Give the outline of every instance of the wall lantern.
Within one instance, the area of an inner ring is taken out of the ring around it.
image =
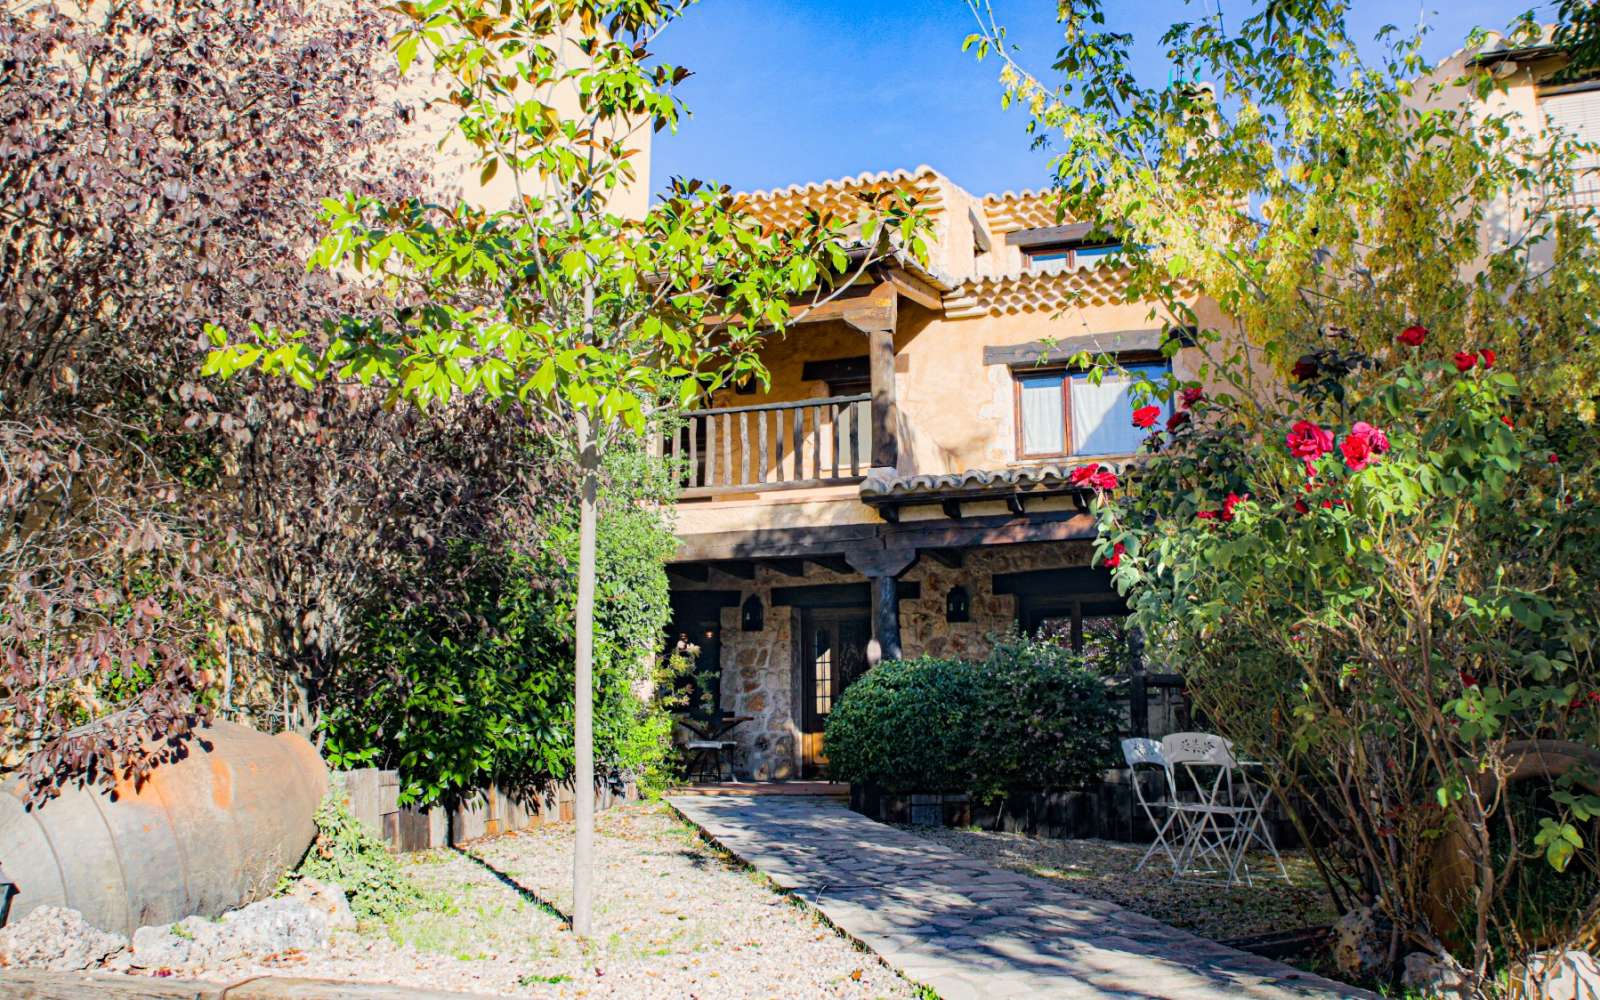
[[[968,593],[964,587],[958,585],[951,588],[947,595],[946,608],[946,621],[954,623],[970,621],[970,599]]]
[[[753,594],[742,604],[741,615],[741,630],[748,632],[758,632],[764,629],[764,611],[762,603],[758,596]]]

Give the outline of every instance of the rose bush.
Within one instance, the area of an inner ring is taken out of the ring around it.
[[[1202,404],[1193,424],[1157,438],[1155,453],[1134,475],[1133,491],[1100,503],[1101,553],[1161,656],[1181,665],[1196,706],[1267,768],[1309,841],[1332,887],[1348,905],[1376,903],[1395,929],[1394,950],[1484,951],[1498,966],[1526,949],[1593,933],[1600,880],[1593,854],[1600,800],[1579,776],[1513,792],[1507,780],[1528,740],[1600,744],[1600,674],[1592,643],[1600,606],[1600,510],[1592,493],[1600,467],[1587,425],[1530,413],[1517,378],[1484,364],[1484,351],[1427,358],[1403,334],[1392,349],[1342,377],[1336,395],[1323,383],[1300,383],[1277,414],[1249,399]],[[1530,933],[1529,893],[1567,899],[1567,910],[1538,914],[1539,933]],[[1441,869],[1470,873],[1454,890],[1440,888]]]

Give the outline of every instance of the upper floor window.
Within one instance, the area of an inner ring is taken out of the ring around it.
[[[1031,270],[1068,270],[1076,267],[1079,263],[1097,259],[1121,250],[1121,243],[1089,243],[1074,241],[1024,248],[1024,254],[1027,267]]]
[[[1133,412],[1141,403],[1135,398],[1134,387],[1142,375],[1154,381],[1162,381],[1171,370],[1167,362],[1125,365],[1126,372],[1106,373],[1098,385],[1086,373],[1063,370],[1038,370],[1020,369],[1015,372],[1017,454],[1022,459],[1133,454],[1140,450],[1145,436],[1153,431],[1133,426]],[[1160,404],[1162,422],[1170,414],[1170,404]]]

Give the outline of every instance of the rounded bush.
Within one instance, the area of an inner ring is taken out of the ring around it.
[[[832,778],[873,785],[892,793],[970,792],[988,800],[1014,789],[1066,790],[1082,787],[1112,765],[1119,715],[1101,676],[1084,667],[1081,657],[1056,643],[1011,634],[1001,639],[982,662],[927,657],[881,663],[845,691],[828,720],[824,743]]]
[[[823,740],[830,775],[837,779],[874,785],[893,792],[954,792],[967,790],[969,782],[974,700],[971,696],[977,685],[977,665],[957,660],[924,657],[920,659],[882,662],[848,687],[829,715]]]

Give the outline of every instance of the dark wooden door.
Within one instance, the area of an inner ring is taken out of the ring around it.
[[[802,612],[802,661],[800,697],[802,741],[802,772],[805,777],[819,777],[826,761],[822,745],[822,734],[829,714],[844,690],[868,669],[866,652],[871,633],[868,611],[852,609],[807,609]]]

